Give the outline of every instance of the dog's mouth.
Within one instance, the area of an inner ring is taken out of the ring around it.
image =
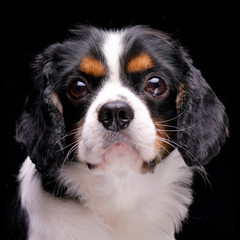
[[[139,150],[137,146],[133,142],[131,138],[126,134],[126,132],[121,133],[119,132],[107,132],[104,137],[103,139],[104,139],[102,146],[102,150],[103,148],[106,152],[109,148],[115,147],[118,148],[116,147],[124,146],[124,144],[127,148],[127,146],[131,148],[138,154],[139,154]]]
[[[133,162],[137,162],[136,158],[137,159],[141,159],[140,154],[138,147],[132,142],[130,138],[123,134],[117,133],[108,133],[108,136],[103,137],[103,142],[100,150],[99,153],[100,154],[102,159],[101,162],[94,164],[87,162],[87,165],[89,169],[103,168],[103,165],[105,169],[107,165],[112,166],[118,162],[122,164],[127,164],[126,158],[127,160],[128,158],[129,163],[133,161]]]
[[[145,161],[141,156],[140,150],[138,146],[134,143],[128,135],[121,133],[108,133],[104,136],[102,146],[100,151],[101,155],[102,161],[98,163],[91,163],[86,161],[86,166],[91,170],[97,170],[95,169],[101,170],[105,172],[107,168],[108,169],[127,169],[127,168],[136,170],[143,173],[149,172],[153,171],[157,163],[157,157],[155,157],[150,161]]]

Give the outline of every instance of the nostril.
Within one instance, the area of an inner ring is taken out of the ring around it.
[[[113,131],[119,131],[124,129],[127,128],[130,122],[134,117],[133,111],[131,107],[127,104],[123,102],[119,102],[115,101],[117,102],[110,102],[103,105],[100,109],[98,114],[98,118],[99,122],[101,122],[105,128],[105,129]]]
[[[103,123],[103,122],[108,123],[112,121],[113,119],[113,117],[111,109],[107,108],[104,104],[99,111],[98,118],[99,121]]]
[[[119,121],[126,122],[131,121],[133,118],[133,112],[130,108],[126,107],[122,108],[124,109],[119,110],[118,114],[117,112],[117,117]]]
[[[105,118],[105,120],[110,121],[108,120],[112,120],[113,116],[111,110],[107,110],[109,111],[106,111]]]
[[[102,121],[107,121],[112,120],[113,116],[112,117],[112,112],[110,110],[106,109],[102,109],[102,111],[100,115],[99,116],[99,120]]]
[[[126,115],[126,111],[124,110],[120,110],[118,114],[119,119],[121,119],[123,121],[128,120],[128,117]]]

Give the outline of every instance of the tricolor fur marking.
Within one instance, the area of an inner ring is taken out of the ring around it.
[[[155,240],[159,239],[170,240],[175,239],[175,233],[181,229],[182,222],[187,216],[192,199],[191,185],[194,168],[202,168],[218,153],[228,134],[228,121],[223,105],[197,69],[193,66],[192,61],[182,46],[164,33],[144,26],[137,26],[115,31],[105,31],[94,27],[81,26],[71,32],[75,35],[66,41],[52,45],[36,57],[34,68],[35,77],[33,90],[26,103],[26,109],[17,123],[17,141],[24,145],[29,156],[23,164],[19,174],[21,208],[26,212],[27,240],[64,240],[68,239],[93,240]]]

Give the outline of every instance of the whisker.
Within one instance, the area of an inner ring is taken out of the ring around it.
[[[200,174],[200,175],[203,179],[206,187],[209,186],[210,186],[211,189],[212,187],[211,183],[210,181],[207,175],[208,175],[206,171],[202,165],[202,167],[196,166],[195,165],[194,169],[196,172]]]
[[[165,147],[160,144],[162,149],[165,151],[169,154],[171,153],[165,148]]]
[[[155,127],[156,126],[167,127],[177,129],[179,129],[177,126],[165,124],[158,123],[154,122]]]
[[[75,135],[78,131],[78,129],[73,129],[73,130],[69,132],[65,135],[57,140],[55,143],[56,144],[57,144],[62,140],[72,135]]]
[[[178,118],[188,110],[187,108],[186,110],[182,112],[176,116],[170,119],[169,119],[159,122],[162,123],[168,122],[174,120]]]
[[[58,150],[59,151],[61,151],[73,145],[74,144],[75,144],[79,141],[77,140],[65,146]]]
[[[196,123],[186,128],[182,128],[182,129],[175,126],[169,125],[163,125],[159,123],[159,124],[154,123],[155,126],[166,126],[171,127],[176,129],[168,129],[170,130],[160,129],[156,128],[156,131],[162,133],[160,134],[164,134],[166,137],[167,138],[158,137],[161,141],[166,143],[171,146],[175,149],[177,145],[177,147],[181,148],[192,156],[199,165],[200,166],[195,166],[194,168],[202,177],[203,178],[206,185],[208,184],[211,188],[211,184],[210,181],[207,176],[207,174],[204,167],[194,155],[181,145],[177,143],[172,139],[170,137],[167,133],[168,132],[175,132],[184,131],[192,128],[196,126],[199,122]],[[164,148],[166,150],[163,146],[160,147]],[[168,149],[167,152],[169,153]]]
[[[75,151],[78,146],[78,141],[75,142],[75,143],[70,149],[66,155],[66,157],[64,159],[62,166],[62,171],[67,160],[69,160],[69,157],[71,153]]]
[[[157,142],[157,146],[159,146],[165,151],[169,154],[171,153],[162,145],[162,144]]]
[[[194,167],[197,172],[201,175],[205,182],[206,183],[207,182],[211,188],[211,184],[207,176],[207,174],[203,166],[197,158],[183,146],[177,143],[171,139],[167,132],[176,132],[185,131],[190,129],[194,127],[200,123],[198,122],[188,127],[184,128],[180,128],[176,126],[164,124],[162,123],[166,123],[169,122],[178,118],[188,110],[186,108],[186,110],[177,115],[177,116],[170,119],[158,122],[154,122],[155,128],[156,126],[156,131],[166,136],[166,138],[161,138],[163,137],[158,136],[159,140],[169,145],[175,149],[177,147],[181,148],[182,149],[187,152],[190,156],[192,156],[194,160],[198,163],[198,166]],[[171,129],[159,129],[157,128],[158,126],[170,128]],[[164,148],[166,150],[163,146],[160,147]]]
[[[176,129],[158,129],[157,127],[156,131],[161,132],[176,132],[188,130],[196,126],[198,123],[196,123],[188,127],[184,128],[180,128],[172,126],[164,125],[159,124],[159,126],[164,126],[174,128]]]
[[[158,136],[159,140],[166,143],[175,148],[176,148],[176,146],[181,148],[188,153],[195,159],[193,160],[196,160],[200,167],[201,166],[202,168],[202,165],[196,157],[190,152],[185,148],[171,139],[170,136],[168,139],[164,138]]]
[[[188,154],[192,156],[194,160],[198,163],[198,166],[194,167],[194,168],[203,178],[206,184],[206,181],[209,185],[211,188],[211,184],[210,181],[207,176],[207,174],[204,167],[203,166],[197,158],[190,152],[184,147],[183,146],[179,144],[174,141],[167,135],[168,137],[168,139],[164,138],[158,136],[157,138],[161,141],[171,146],[172,146],[175,150],[177,146],[178,147],[182,149],[188,153]]]

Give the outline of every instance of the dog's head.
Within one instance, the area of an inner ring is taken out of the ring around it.
[[[143,171],[152,171],[157,163],[161,162],[174,148],[178,148],[185,161],[189,166],[206,164],[218,153],[228,134],[228,121],[224,107],[198,70],[192,65],[192,61],[187,53],[179,44],[164,33],[142,26],[127,28],[120,31],[105,31],[91,27],[81,26],[74,31],[74,36],[65,42],[52,45],[36,58],[34,88],[27,100],[25,111],[17,123],[17,140],[24,144],[30,157],[39,171],[49,174],[67,162],[76,161],[80,162],[94,171],[104,171],[110,168],[128,168]]]

